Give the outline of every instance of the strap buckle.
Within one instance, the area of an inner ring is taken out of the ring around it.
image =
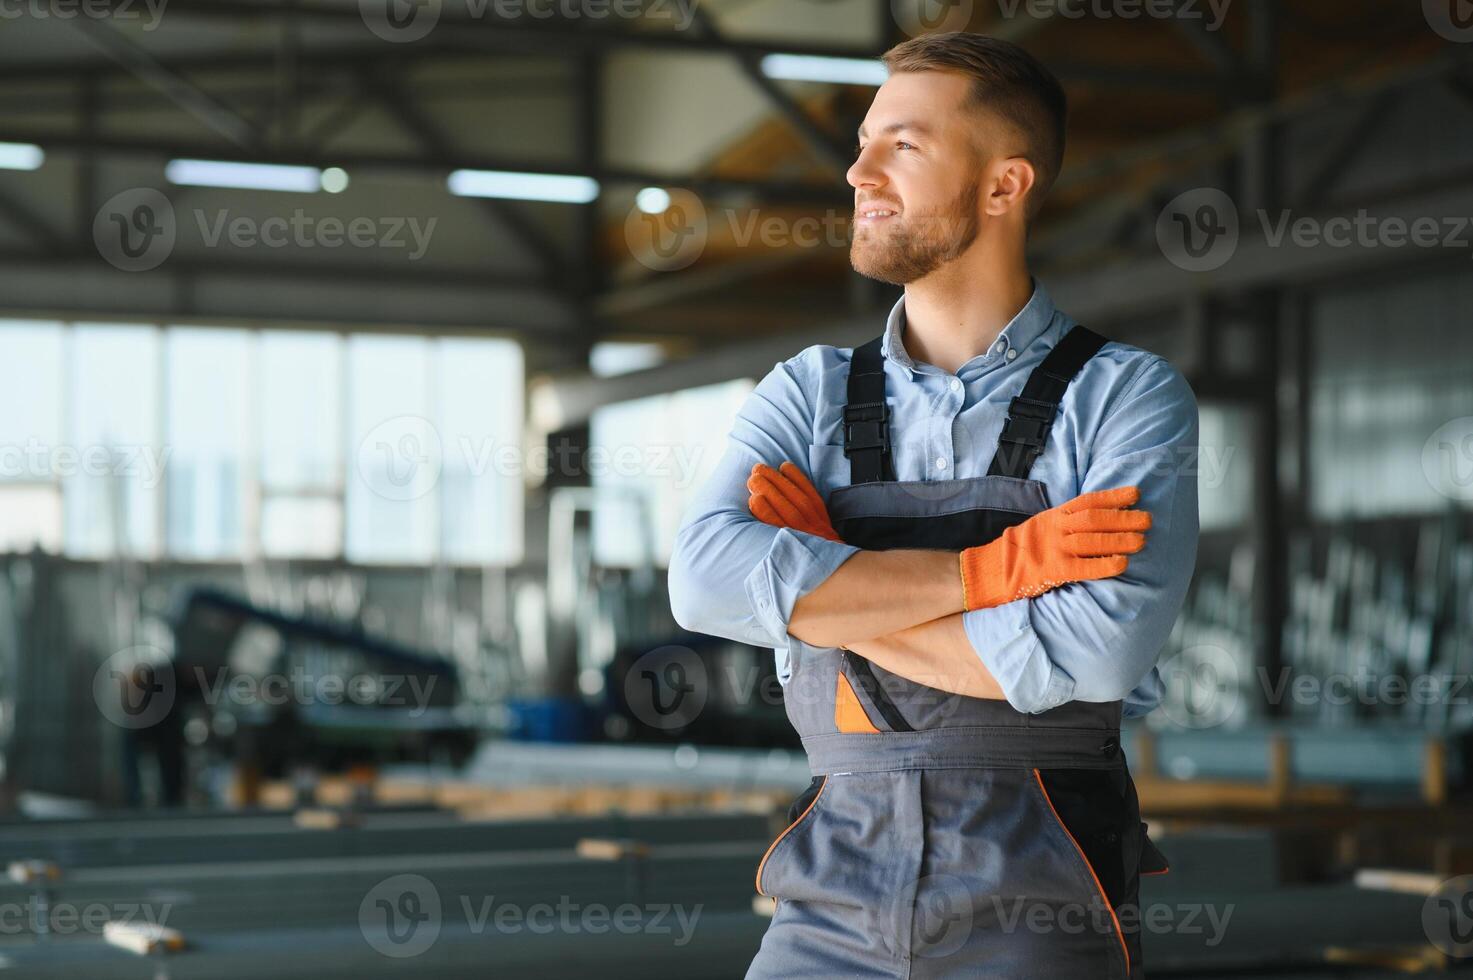
[[[1047,439],[1057,407],[1054,403],[1018,396],[1011,399],[1000,440],[1020,444],[1041,450]]]
[[[883,453],[890,450],[888,422],[888,405],[883,401],[846,405],[843,410],[844,457],[849,458],[852,450],[880,449]]]

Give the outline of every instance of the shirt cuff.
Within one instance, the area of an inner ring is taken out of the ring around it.
[[[755,639],[765,639],[785,650],[789,644],[787,629],[795,602],[822,583],[845,561],[861,549],[857,547],[781,527],[774,538],[766,555],[748,575],[744,583],[756,622],[752,630]]]
[[[963,613],[964,630],[974,650],[1000,686],[1009,704],[1023,713],[1039,713],[1068,702],[1072,698],[1075,684],[1072,677],[1049,658],[1032,626],[1029,607],[1031,601],[1025,598],[994,607]]]

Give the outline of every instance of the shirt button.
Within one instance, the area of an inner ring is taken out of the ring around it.
[[[952,391],[959,391],[961,387],[961,382],[957,377],[950,380],[950,387]]]
[[[1016,349],[1009,349],[1007,352],[1007,359],[1010,360],[1014,359],[1018,353]]]
[[[948,462],[945,457],[937,457],[936,462],[936,467],[941,470],[945,470],[947,468]]]
[[[999,341],[996,345],[994,349],[996,353],[1001,354],[1005,350],[1007,345],[1004,341]]]

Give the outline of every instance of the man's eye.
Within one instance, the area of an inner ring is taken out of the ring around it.
[[[915,149],[914,145],[904,141],[898,141],[896,145],[898,149]]]

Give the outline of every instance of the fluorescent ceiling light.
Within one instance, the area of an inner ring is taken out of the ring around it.
[[[456,170],[449,175],[447,183],[451,192],[459,196],[497,198],[565,203],[589,203],[598,197],[600,190],[599,183],[591,177],[580,176],[473,170]]]
[[[176,159],[166,165],[166,179],[177,185],[185,185],[311,193],[322,189],[322,172],[314,167],[202,160]]]
[[[769,78],[777,79],[877,86],[881,85],[889,75],[885,65],[877,59],[863,59],[783,54],[768,54],[761,59],[761,71]]]
[[[671,206],[671,196],[665,189],[657,187],[646,187],[636,194],[636,205],[641,212],[655,215],[662,214]]]
[[[348,174],[342,168],[330,167],[323,170],[320,176],[320,183],[321,189],[329,193],[337,194],[345,190],[349,184]]]
[[[0,143],[0,169],[27,170],[37,170],[44,161],[45,155],[41,147],[33,144],[21,143]]]

